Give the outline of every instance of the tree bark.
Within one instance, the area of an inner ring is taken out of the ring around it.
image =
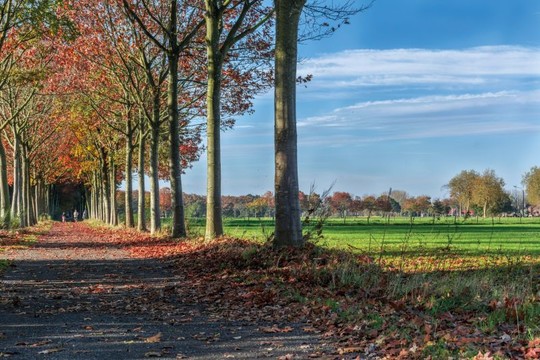
[[[137,229],[140,231],[146,231],[146,223],[145,190],[145,145],[144,126],[143,128],[144,123],[141,119],[140,132],[138,154],[138,202],[137,225]]]
[[[117,207],[116,194],[116,164],[113,158],[110,161],[110,212],[109,223],[114,226],[118,225]]]
[[[21,168],[20,159],[19,140],[17,135],[15,135],[13,146],[13,190],[11,208],[11,218],[20,217],[20,210],[21,188]]]
[[[2,227],[6,228],[9,226],[11,218],[10,200],[9,189],[7,174],[7,159],[5,149],[1,141],[0,142],[0,212]]]
[[[27,173],[28,172],[27,165],[28,165],[25,156],[24,148],[21,146],[20,160],[21,167],[20,171],[21,175],[20,201],[19,205],[20,221],[20,225],[22,228],[26,227],[30,225],[29,218],[28,189],[29,187]]]
[[[206,227],[205,238],[208,239],[223,235],[222,213],[221,200],[221,171],[220,126],[221,122],[220,115],[221,83],[222,60],[219,51],[219,21],[211,12],[211,6],[207,6],[206,24],[207,30],[206,40],[207,54],[207,71],[208,75],[207,94],[207,196]]]
[[[153,126],[151,133],[150,162],[150,230],[152,234],[154,234],[161,229],[159,201],[159,178],[158,176],[159,156],[158,152],[159,148],[159,127]],[[157,115],[159,121],[159,108],[157,108]]]
[[[178,68],[179,52],[177,36],[177,21],[176,17],[177,5],[176,1],[171,1],[171,15],[168,34],[169,38],[170,51],[168,53],[169,68],[168,81],[169,81],[167,103],[168,107],[169,131],[170,148],[169,161],[172,208],[172,223],[171,236],[174,238],[185,237],[186,235],[181,177],[181,165],[179,135],[178,93]]]
[[[132,192],[133,186],[132,182],[133,166],[132,162],[133,152],[133,132],[132,127],[131,120],[128,120],[126,124],[126,132],[127,136],[126,143],[126,159],[125,176],[126,187],[125,194],[125,224],[128,229],[134,227],[133,204],[133,196]]]
[[[276,38],[275,61],[275,198],[276,216],[274,246],[278,247],[291,246],[300,247],[304,245],[300,214],[297,160],[296,104],[296,78],[298,31],[299,19],[306,0],[275,0],[276,12]]]
[[[101,149],[102,161],[101,181],[102,185],[101,187],[102,209],[101,220],[107,223],[110,223],[111,207],[111,199],[110,197],[111,193],[110,174],[109,170],[108,157],[105,150],[103,148]]]

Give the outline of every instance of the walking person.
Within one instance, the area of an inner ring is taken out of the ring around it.
[[[73,212],[73,217],[75,223],[76,221],[77,223],[79,214],[76,208]]]

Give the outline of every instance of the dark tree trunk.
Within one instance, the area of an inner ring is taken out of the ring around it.
[[[15,135],[13,147],[13,190],[11,208],[11,218],[16,218],[14,217],[20,218],[21,204],[21,170],[20,153],[19,140],[17,135]]]
[[[126,184],[125,197],[125,223],[127,228],[131,228],[134,227],[133,204],[133,193],[132,189],[133,187],[132,180],[133,166],[132,162],[133,152],[133,132],[132,127],[131,120],[128,120],[126,126],[127,139],[126,140],[126,161],[125,180]]]
[[[178,102],[178,70],[179,50],[177,41],[177,24],[176,13],[177,5],[176,1],[171,1],[171,15],[169,27],[169,39],[170,50],[168,54],[169,68],[169,82],[167,103],[168,107],[169,129],[170,150],[169,163],[171,188],[172,222],[171,237],[176,238],[186,236],[181,177],[181,165],[180,148],[179,125]]]
[[[2,227],[7,228],[10,223],[11,214],[9,188],[7,174],[7,159],[4,146],[0,140],[0,212]]]
[[[304,245],[301,222],[299,199],[299,194],[297,160],[296,104],[296,80],[297,58],[298,26],[301,13],[306,0],[275,0],[276,14],[275,82],[275,203],[276,213],[274,247],[291,246],[300,247]]]
[[[146,220],[145,193],[145,145],[146,147],[145,141],[146,137],[144,135],[144,123],[141,119],[140,130],[139,144],[138,155],[138,206],[137,223],[137,227],[139,231],[146,231]]]
[[[160,219],[159,196],[159,178],[158,176],[159,156],[158,152],[159,148],[159,128],[154,126],[152,129],[150,155],[150,232],[153,234],[160,230],[161,226]],[[159,119],[159,107],[157,111],[158,121]]]

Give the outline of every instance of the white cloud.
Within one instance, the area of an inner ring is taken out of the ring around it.
[[[532,48],[517,46],[486,46],[457,50],[406,49],[374,50],[370,49],[350,50],[305,60],[299,67],[299,73],[303,75],[314,74],[313,86],[339,88],[337,87],[382,86],[391,86],[417,84],[483,84],[489,81],[505,81],[508,77],[513,78],[536,78],[540,77],[540,48]]]
[[[438,95],[376,101],[368,101],[338,108],[328,114],[300,119],[299,124],[304,136],[322,141],[325,137],[319,138],[320,131],[324,131],[327,138],[331,139],[333,129],[338,134],[347,133],[347,138],[341,137],[341,143],[359,143],[395,140],[477,135],[486,134],[540,131],[540,91],[505,91],[474,94],[463,94],[442,96]]]

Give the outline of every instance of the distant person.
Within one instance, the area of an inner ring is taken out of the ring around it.
[[[73,217],[75,223],[76,221],[77,223],[79,214],[76,208],[73,213]]]
[[[84,209],[82,214],[82,218],[83,220],[87,219],[87,211],[88,210]]]
[[[66,221],[66,214],[67,213],[63,212],[61,218],[63,223],[67,222]]]

